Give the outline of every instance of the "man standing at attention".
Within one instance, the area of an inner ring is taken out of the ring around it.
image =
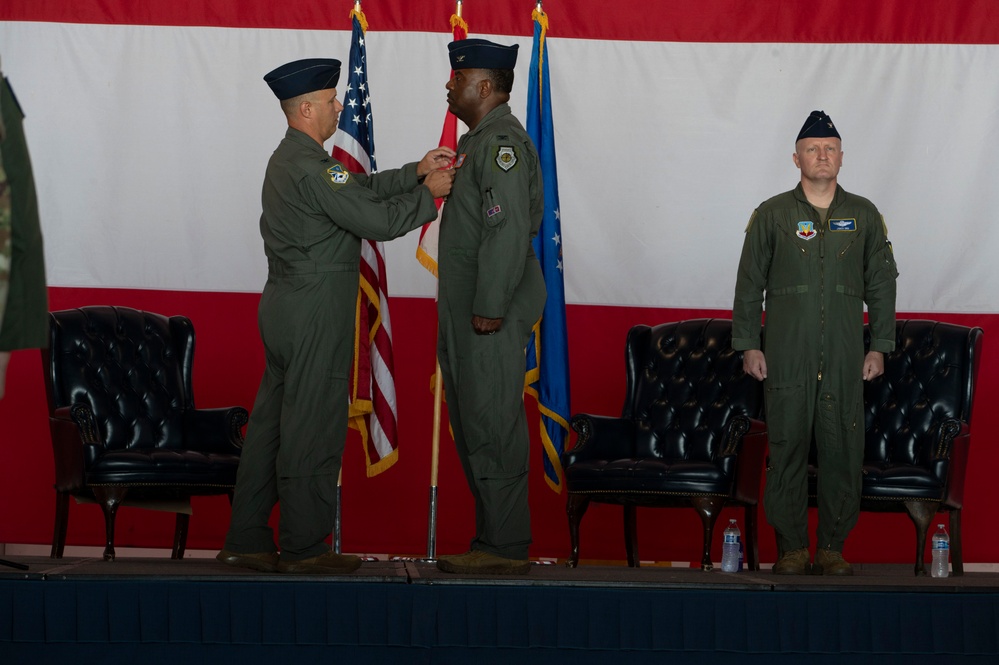
[[[864,441],[863,383],[884,373],[884,353],[894,350],[897,270],[883,218],[871,201],[844,191],[836,182],[843,160],[841,138],[831,119],[823,111],[813,111],[798,134],[793,159],[802,174],[797,188],[761,203],[749,221],[738,271],[733,312],[733,348],[744,352],[744,371],[765,383],[769,457],[764,502],[767,519],[777,533],[778,559],[773,569],[776,574],[806,574],[809,570],[806,474],[810,444],[814,437],[818,454],[818,521],[813,574],[852,575],[852,566],[841,556],[845,542],[859,515]],[[871,337],[870,351],[864,355],[863,321],[865,301],[868,308]],[[760,325],[765,296],[766,318],[762,336]]]
[[[352,359],[361,239],[390,240],[436,218],[435,198],[449,194],[454,172],[437,169],[450,163],[455,153],[446,147],[432,150],[419,162],[370,176],[350,172],[327,153],[323,145],[334,133],[341,108],[336,92],[341,62],[331,59],[308,59],[288,63],[263,77],[280,101],[289,129],[268,162],[263,185],[260,229],[268,262],[268,277],[259,306],[258,321],[265,352],[266,366],[250,418],[238,472],[230,525],[224,548],[216,558],[227,564],[268,572],[309,573],[348,573],[361,565],[358,557],[335,554],[325,540],[333,531],[336,502],[336,487],[348,426],[348,374]],[[276,503],[280,502],[279,555],[268,520]]]
[[[543,189],[536,148],[508,105],[518,48],[475,38],[450,43],[448,49],[454,76],[447,84],[449,109],[470,128],[458,144],[453,191],[443,209],[439,240],[438,357],[443,376],[450,421],[458,453],[475,503],[475,534],[467,554],[439,556],[438,568],[447,573],[523,574],[529,572],[528,547],[531,541],[528,499],[529,437],[524,407],[525,350],[533,326],[542,315],[546,294],[542,273],[531,244],[542,221]]]

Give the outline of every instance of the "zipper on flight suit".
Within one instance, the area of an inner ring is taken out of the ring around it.
[[[793,246],[797,247],[803,254],[807,255],[807,250],[797,242],[793,242]],[[785,233],[787,236],[793,240],[797,237],[788,230],[781,227],[781,231]]]
[[[838,254],[838,258],[843,258],[845,254],[852,246],[856,242],[857,236],[855,233],[854,236],[850,241]]]
[[[819,239],[820,285],[819,291],[820,303],[820,338],[819,342],[820,354],[820,362],[817,376],[817,380],[821,383],[824,365],[824,340],[826,329],[825,305],[824,292],[825,288],[824,249],[825,230],[821,221],[817,224],[818,228]],[[831,210],[828,210],[829,217],[831,220]],[[816,217],[821,218],[816,212]]]

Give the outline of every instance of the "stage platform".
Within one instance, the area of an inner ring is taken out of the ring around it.
[[[256,573],[227,567],[209,558],[168,559],[119,557],[114,563],[92,558],[5,557],[30,566],[26,572],[0,566],[0,663],[110,662],[159,664],[283,663],[304,658],[333,663],[505,663],[629,664],[634,663],[865,663],[894,664],[970,662],[999,663],[999,572],[972,572],[944,579],[915,578],[910,565],[856,565],[853,578],[779,577],[767,571],[730,574],[685,567],[643,567],[535,565],[527,576],[454,576],[440,573],[432,564],[418,561],[372,561],[346,576],[303,576]]]

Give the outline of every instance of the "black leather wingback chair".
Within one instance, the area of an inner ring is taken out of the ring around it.
[[[758,570],[757,507],[766,446],[765,427],[759,419],[763,408],[762,384],[742,371],[742,354],[731,349],[731,320],[699,319],[654,326],[637,325],[628,332],[625,354],[627,389],[621,418],[580,414],[572,418],[572,428],[579,434],[576,446],[561,456],[568,490],[567,511],[572,551],[566,565],[576,567],[579,559],[579,526],[590,501],[623,505],[628,566],[638,567],[636,506],[695,508],[703,523],[701,566],[705,571],[713,568],[710,553],[715,523],[723,506],[734,505],[745,507],[744,542],[747,567]]]
[[[939,510],[949,513],[952,564],[954,575],[962,575],[961,518],[966,467],[971,440],[971,414],[983,336],[983,329],[925,320],[898,320],[896,324],[896,350],[885,355],[885,370],[882,376],[865,384],[864,397],[865,419],[865,442],[861,511],[906,512],[914,523],[916,531],[915,575],[925,575],[924,556],[928,530]],[[813,441],[810,459],[809,496],[813,506],[816,494],[816,453]],[[865,325],[865,341],[869,346],[870,332]]]
[[[191,386],[195,335],[190,319],[182,316],[167,316],[121,307],[100,306],[50,312],[50,347],[42,353],[54,456],[57,498],[52,558],[61,558],[66,540],[70,496],[96,499],[104,511],[106,527],[105,560],[114,560],[115,515],[124,498],[155,500],[186,499],[194,495],[232,494],[242,442],[241,428],[247,421],[247,410],[241,407],[196,410]],[[189,515],[178,511],[172,558],[183,558]]]

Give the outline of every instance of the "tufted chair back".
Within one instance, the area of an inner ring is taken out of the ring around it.
[[[171,501],[180,506],[196,495],[232,494],[242,446],[242,428],[249,416],[243,407],[196,409],[191,385],[195,338],[192,322],[185,316],[168,316],[122,307],[92,306],[50,313],[50,344],[42,353],[54,458],[57,499],[52,558],[62,557],[66,537],[70,496],[95,499],[104,510],[106,538],[105,559],[114,559],[114,525],[118,507],[127,499],[134,503]],[[185,546],[189,512],[179,510],[172,557],[182,558]]]
[[[579,433],[576,446],[561,456],[568,493],[567,509],[572,550],[568,562],[571,567],[578,563],[579,524],[590,501],[624,505],[626,547],[629,565],[638,566],[635,506],[694,507],[703,522],[702,569],[712,569],[711,550],[714,523],[725,505],[744,506],[747,560],[751,568],[759,567],[756,555],[756,514],[766,441],[764,424],[759,420],[763,407],[762,384],[743,372],[741,353],[731,349],[731,321],[726,319],[697,319],[651,326],[639,325],[629,331],[624,352],[627,384],[621,418],[577,413],[572,420],[572,428]]]
[[[970,423],[974,389],[975,368],[978,360],[972,330],[963,326],[923,320],[899,320],[897,324],[896,350],[886,357],[885,374],[865,387],[865,465],[941,465],[934,473],[941,478],[946,478],[948,459],[939,457],[934,447],[939,438],[941,428],[948,420]],[[870,332],[865,326],[865,342],[869,346]]]
[[[971,434],[971,416],[983,336],[982,329],[928,320],[901,320],[896,321],[896,350],[885,355],[885,370],[882,376],[864,385],[865,443],[860,510],[876,512],[906,512],[916,526],[916,575],[925,575],[924,554],[927,533],[937,511],[950,513],[951,555],[956,576],[963,573],[960,519],[963,502],[964,481]],[[816,450],[814,440],[810,451],[809,482],[809,501],[815,506],[817,485]],[[870,330],[865,326],[865,343],[869,346]]]
[[[634,458],[653,457],[666,460],[715,461],[725,454],[727,427],[733,417],[739,415],[758,418],[762,410],[762,394],[756,381],[742,371],[742,355],[731,348],[731,324],[730,320],[710,319],[686,321],[656,326],[635,326],[628,334],[625,353],[629,396],[623,408],[622,416],[634,420],[636,432]]]
[[[182,418],[185,410],[192,408],[191,381],[195,336],[190,320],[182,316],[168,317],[158,314],[119,307],[89,307],[85,309],[69,310],[52,319],[50,352],[54,357],[50,365],[52,390],[49,396],[51,410],[79,403],[87,404],[94,414],[103,450],[122,450],[132,448],[179,448],[183,446]],[[87,461],[92,462],[96,453],[91,447]]]

